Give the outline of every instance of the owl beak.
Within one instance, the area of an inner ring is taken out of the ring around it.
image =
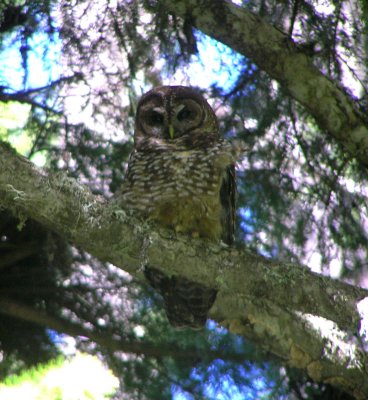
[[[175,133],[174,128],[172,124],[169,124],[168,129],[169,127],[169,135],[171,139],[174,139]]]

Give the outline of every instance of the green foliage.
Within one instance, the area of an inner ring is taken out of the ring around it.
[[[97,357],[93,357],[77,353],[76,355],[66,358],[60,356],[45,364],[39,364],[25,371],[18,375],[13,375],[5,379],[5,381],[0,383],[0,389],[1,397],[12,398],[21,398],[43,400],[60,400],[68,398],[73,398],[81,400],[110,398],[108,392],[112,390],[116,385],[116,380],[111,376],[111,372],[104,369]]]
[[[26,370],[21,373],[17,375],[11,375],[5,378],[2,382],[3,385],[8,386],[14,386],[19,385],[25,381],[31,380],[35,384],[39,383],[40,379],[44,376],[46,372],[52,369],[60,367],[65,361],[65,356],[58,356],[57,358],[53,359],[45,364],[39,364]]]

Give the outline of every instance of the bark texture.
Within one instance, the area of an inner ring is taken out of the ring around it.
[[[71,241],[101,260],[110,262],[143,280],[142,267],[147,264],[171,274],[179,274],[197,282],[216,288],[219,292],[214,306],[211,311],[211,317],[234,332],[243,335],[296,367],[304,369],[313,379],[341,387],[361,399],[368,398],[367,355],[364,350],[363,338],[360,334],[359,327],[362,321],[357,309],[359,301],[368,297],[368,291],[313,273],[306,267],[267,259],[244,249],[228,248],[180,235],[138,219],[127,210],[120,209],[113,203],[94,195],[87,189],[63,174],[49,174],[45,171],[37,169],[32,163],[17,154],[7,145],[0,143],[0,206],[10,210],[26,223],[26,218],[32,218]],[[0,305],[0,312],[6,313],[8,303],[3,301]]]
[[[183,18],[190,18],[191,23],[202,32],[227,45],[236,51],[246,56],[280,83],[291,96],[306,108],[315,119],[321,128],[332,136],[351,154],[358,159],[361,164],[368,167],[368,120],[358,109],[354,101],[347,93],[324,75],[314,66],[312,57],[303,53],[289,36],[244,8],[223,0],[160,0],[160,4],[169,12]]]

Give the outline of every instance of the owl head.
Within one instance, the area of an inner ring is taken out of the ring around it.
[[[140,144],[147,143],[148,140],[158,142],[170,142],[189,146],[198,144],[212,137],[218,139],[218,122],[214,112],[202,95],[195,91],[193,88],[181,86],[161,86],[153,89],[143,95],[138,104],[135,124],[135,147],[139,149]]]

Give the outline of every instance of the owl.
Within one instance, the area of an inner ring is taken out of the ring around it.
[[[218,242],[232,243],[234,231],[235,193],[235,176],[234,163],[239,156],[239,147],[225,141],[220,137],[218,122],[215,113],[204,98],[192,88],[181,86],[162,86],[153,89],[143,95],[138,104],[135,123],[134,149],[129,159],[127,173],[118,199],[123,207],[136,210],[144,216],[176,231]],[[208,312],[216,298],[216,290],[179,276],[169,277],[155,268],[145,266],[145,276],[153,288],[163,296],[167,317],[172,326],[179,327],[202,328],[206,321]]]

